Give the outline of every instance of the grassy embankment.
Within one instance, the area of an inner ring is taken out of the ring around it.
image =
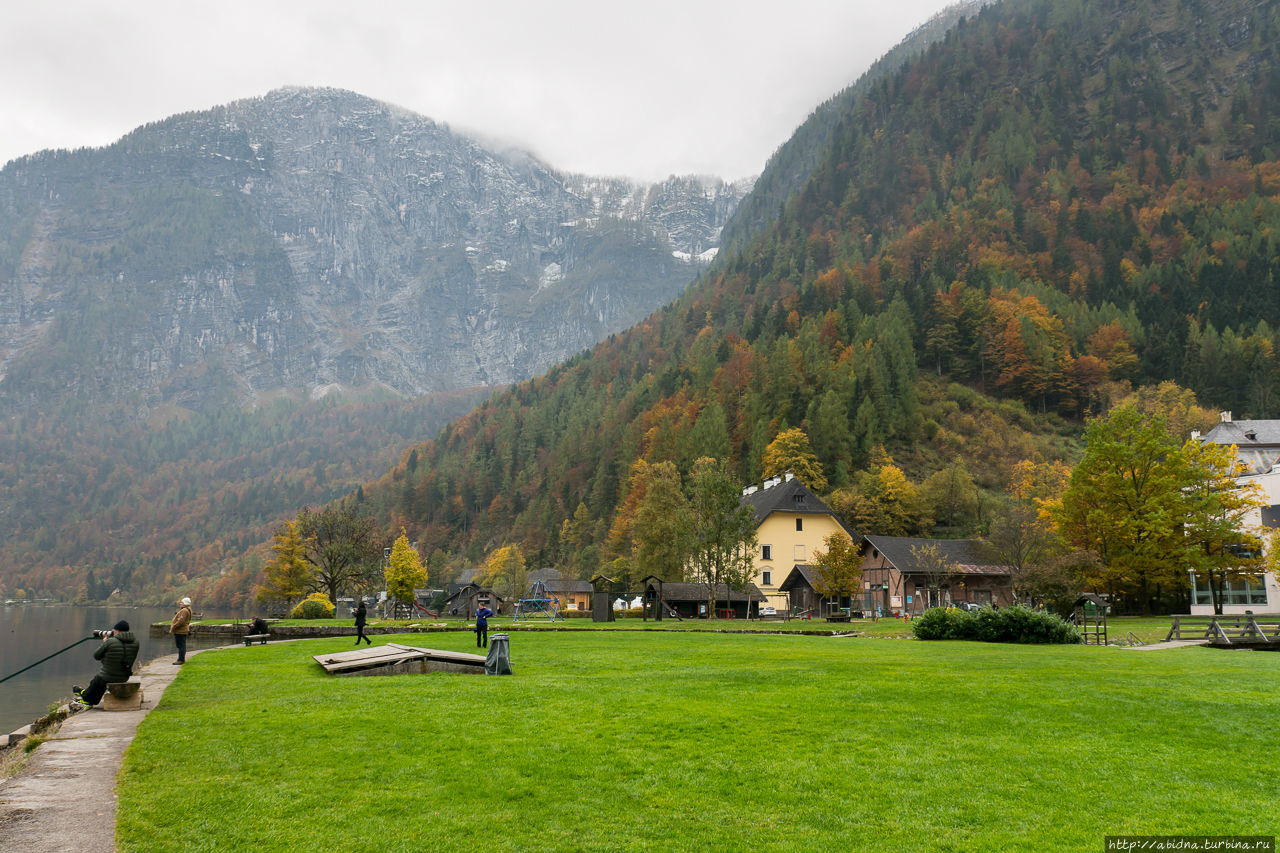
[[[1263,769],[1280,765],[1273,706],[1280,654],[1189,649],[1149,652],[1093,647],[1028,647],[662,631],[624,635],[610,632],[521,633],[512,635],[513,678],[449,675],[336,678],[325,674],[310,655],[349,648],[346,639],[322,639],[196,655],[146,720],[127,755],[119,788],[118,843],[126,851],[265,849],[350,850],[1098,850],[1106,833],[1273,834],[1279,787]],[[434,647],[472,650],[469,634],[433,635]]]

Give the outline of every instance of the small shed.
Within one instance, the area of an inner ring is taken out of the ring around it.
[[[824,599],[815,589],[814,569],[807,564],[795,564],[779,586],[779,592],[787,594],[791,603],[793,613],[803,614],[807,612],[814,615],[822,615]]]
[[[709,618],[713,615],[723,618],[748,618],[756,613],[761,604],[767,603],[767,599],[754,583],[748,585],[744,591],[733,591],[723,584],[716,585],[714,592],[715,615],[707,613],[708,589],[705,584],[676,582],[667,582],[655,576],[648,576],[643,582],[644,615],[646,619],[651,615],[660,622],[664,617],[683,619],[688,618]]]
[[[615,621],[614,609],[611,605],[611,600],[619,584],[615,579],[599,574],[590,579],[592,590],[592,622],[608,622]]]
[[[506,601],[493,590],[472,582],[463,585],[450,594],[446,600],[443,609],[445,614],[452,616],[458,616],[469,619],[473,617],[480,606],[487,606],[497,614],[505,613]]]

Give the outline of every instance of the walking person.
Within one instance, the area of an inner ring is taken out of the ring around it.
[[[371,640],[366,636],[365,631],[366,619],[367,613],[365,601],[361,599],[355,613],[355,626],[357,630],[357,637],[355,643],[357,647],[362,639],[371,646]]]
[[[190,628],[190,623],[192,616],[191,601],[190,597],[183,597],[179,609],[172,619],[169,631],[173,636],[177,650],[177,658],[174,665],[181,665],[185,663],[188,636]]]
[[[487,647],[487,642],[488,634],[487,630],[488,624],[488,618],[494,616],[494,611],[490,609],[487,605],[482,604],[476,613],[476,618],[475,629],[477,637],[477,648],[483,647]]]

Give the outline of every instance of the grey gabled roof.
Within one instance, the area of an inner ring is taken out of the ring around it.
[[[815,570],[809,564],[795,564],[778,588],[780,592],[790,591],[803,585],[807,585],[811,589],[815,588],[814,584],[816,576]]]
[[[754,510],[757,527],[769,516],[777,511],[793,515],[798,514],[823,514],[830,515],[849,533],[851,538],[856,538],[852,532],[826,504],[811,491],[798,478],[792,477],[788,479],[766,481],[766,487],[756,488],[748,494],[743,494],[740,499],[741,504],[749,506]]]
[[[496,593],[492,588],[482,587],[473,582],[461,585],[450,593],[446,599],[446,603],[465,596],[469,596],[473,594],[487,594],[491,597],[500,601],[505,601],[504,597]]]
[[[1012,574],[1011,566],[993,564],[982,555],[979,539],[950,540],[879,536],[864,536],[864,549],[869,546],[876,549],[886,561],[905,574],[917,571],[915,558],[911,549],[934,545],[945,559],[952,563],[960,574]]]
[[[1202,436],[1202,441],[1222,445],[1236,445],[1241,448],[1270,445],[1280,447],[1280,420],[1233,420],[1220,422]]]
[[[1237,459],[1243,463],[1248,473],[1258,474],[1270,471],[1280,458],[1280,420],[1226,420],[1217,424],[1200,439],[1203,443],[1237,447]]]
[[[531,585],[540,580],[549,592],[562,594],[575,593],[594,593],[594,588],[589,581],[564,578],[561,572],[552,568],[548,568],[527,572],[527,578]]]

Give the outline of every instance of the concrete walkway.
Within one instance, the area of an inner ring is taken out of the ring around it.
[[[97,707],[81,711],[65,720],[58,731],[33,752],[26,767],[18,775],[0,782],[0,851],[21,851],[25,853],[63,853],[76,850],[114,851],[117,798],[115,788],[124,753],[144,716],[155,707],[164,691],[181,670],[174,654],[151,661],[139,671],[144,699],[141,710],[106,712]],[[188,660],[202,650],[188,651]]]
[[[1210,641],[1205,639],[1188,639],[1184,640],[1172,640],[1149,644],[1129,647],[1135,650],[1144,651],[1160,650],[1193,646],[1202,646],[1209,645]]]

